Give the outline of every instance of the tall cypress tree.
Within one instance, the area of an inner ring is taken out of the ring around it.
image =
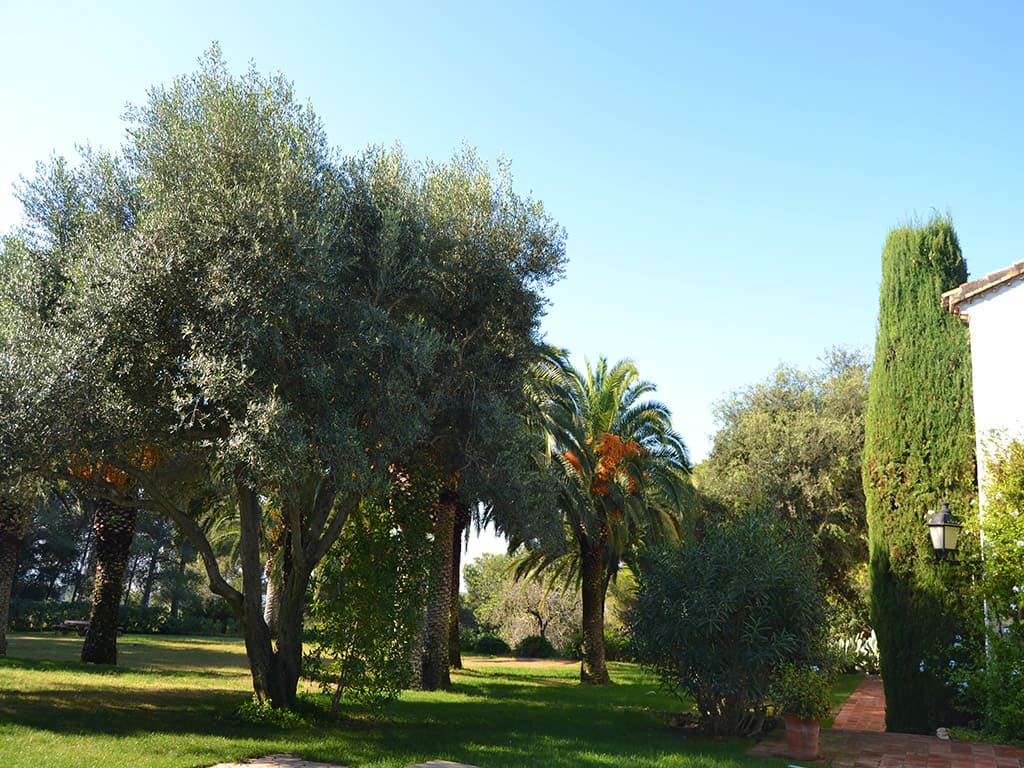
[[[968,273],[950,218],[935,216],[925,226],[904,226],[890,232],[883,251],[878,330],[874,362],[870,378],[862,477],[866,496],[870,557],[871,614],[878,641],[887,705],[886,720],[889,731],[924,733],[949,722],[951,692],[945,681],[957,636],[970,631],[970,623],[955,596],[964,593],[962,566],[935,560],[923,517],[946,499],[958,516],[968,515],[976,491],[970,351],[966,326],[939,306],[941,293],[965,281]]]

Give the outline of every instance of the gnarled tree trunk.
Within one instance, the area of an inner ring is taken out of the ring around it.
[[[84,662],[114,665],[117,660],[118,609],[121,601],[130,549],[135,530],[136,509],[118,506],[106,500],[97,501],[93,524],[96,552],[96,567],[89,624],[80,658]]]
[[[254,691],[259,701],[278,707],[294,707],[298,679],[301,654],[302,599],[296,607],[290,578],[286,578],[279,599],[279,621],[276,651],[271,631],[264,617],[261,582],[265,567],[260,557],[260,532],[263,514],[256,494],[242,482],[236,484],[240,517],[240,549],[243,585],[240,604],[241,610],[240,618],[253,680]],[[295,577],[294,571],[288,576]]]
[[[263,513],[256,493],[241,480],[235,484],[240,516],[240,545],[243,590],[230,600],[239,612],[257,700],[277,708],[293,708],[296,702],[297,686],[301,674],[303,614],[308,583],[312,570],[328,550],[340,531],[345,519],[358,502],[352,494],[344,500],[330,525],[326,522],[336,496],[334,490],[325,488],[312,501],[311,515],[322,515],[323,530],[316,531],[319,540],[311,538],[309,545],[304,548],[295,521],[303,519],[300,509],[294,506],[288,508],[284,517],[285,534],[282,539],[283,556],[280,580],[277,590],[277,625],[275,638],[264,615],[262,580],[266,566],[260,552]]]

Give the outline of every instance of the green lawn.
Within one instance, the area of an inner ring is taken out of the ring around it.
[[[201,766],[276,752],[293,752],[310,759],[347,765],[397,768],[437,757],[492,768],[543,766],[582,768],[726,768],[730,766],[782,766],[786,762],[749,759],[744,753],[747,743],[708,743],[669,725],[680,706],[657,687],[654,679],[632,664],[611,664],[615,686],[589,689],[576,684],[577,665],[557,662],[534,664],[467,658],[467,669],[455,675],[452,691],[443,693],[408,693],[381,715],[350,707],[341,722],[324,721],[291,729],[262,727],[241,721],[233,712],[251,693],[242,645],[238,640],[125,636],[119,641],[119,669],[107,671],[77,663],[81,639],[38,635],[10,635],[8,659],[0,659],[0,764],[6,768],[56,768],[60,766]]]

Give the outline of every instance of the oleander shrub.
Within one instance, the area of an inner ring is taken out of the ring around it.
[[[638,577],[639,593],[628,621],[639,661],[657,672],[664,686],[680,698],[692,698],[696,703],[701,726],[712,737],[748,736],[761,730],[767,710],[767,694],[775,672],[784,663],[814,663],[823,652],[824,602],[810,538],[788,528],[773,511],[753,511],[731,519],[708,523],[703,537],[647,551],[641,555]]]

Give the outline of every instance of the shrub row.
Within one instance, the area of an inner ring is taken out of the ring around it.
[[[535,635],[524,638],[513,648],[501,638],[491,633],[462,632],[460,636],[460,650],[488,655],[514,655],[520,658],[551,658],[558,657],[574,659],[581,659],[582,634],[576,633],[565,648],[557,649],[545,638]],[[607,661],[635,661],[635,656],[630,638],[624,633],[614,630],[605,633],[605,647]]]
[[[241,632],[237,619],[211,600],[200,614],[179,615],[176,619],[171,617],[169,609],[164,606],[120,606],[119,611],[119,626],[129,633],[146,634],[236,635]],[[90,602],[65,602],[46,600],[12,599],[10,606],[8,628],[13,631],[42,631],[58,629],[65,620],[88,620],[90,611]]]

